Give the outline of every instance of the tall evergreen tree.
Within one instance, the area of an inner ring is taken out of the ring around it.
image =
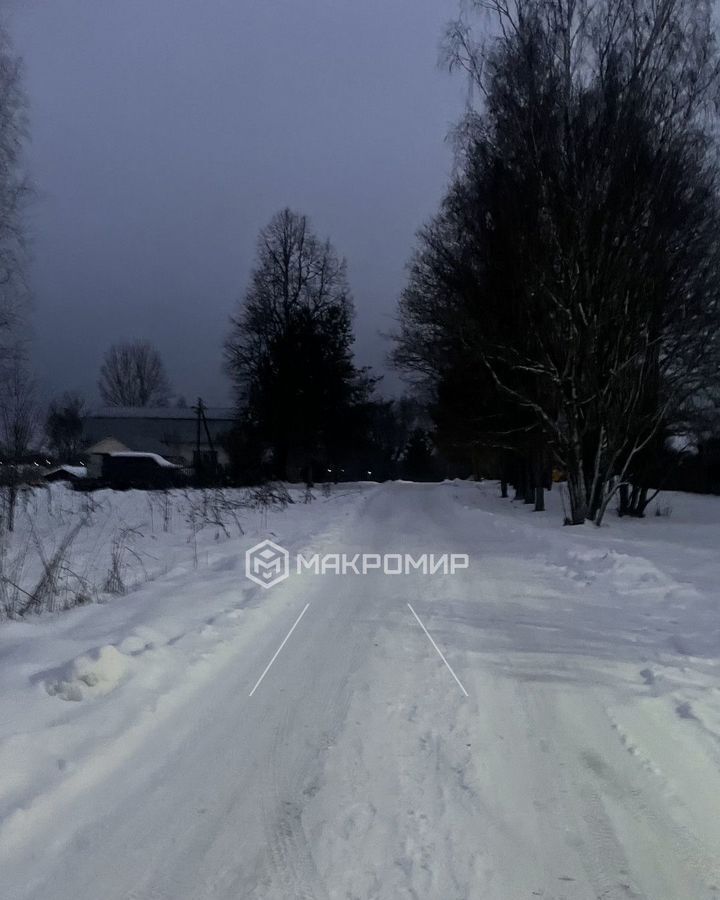
[[[239,409],[241,441],[250,457],[270,459],[273,473],[287,478],[293,470],[310,472],[314,462],[338,462],[351,445],[361,424],[363,408],[373,383],[365,371],[356,368],[352,355],[354,309],[347,280],[345,261],[339,257],[329,241],[320,241],[313,233],[305,216],[284,208],[261,231],[258,242],[257,260],[242,307],[231,321],[231,330],[225,344],[226,363],[236,391]]]

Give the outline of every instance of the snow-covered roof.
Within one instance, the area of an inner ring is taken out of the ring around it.
[[[76,466],[63,464],[52,468],[45,473],[45,476],[51,475],[61,471],[69,474],[74,477],[81,478],[87,476],[87,470],[85,466]]]
[[[119,452],[112,452],[107,455],[113,458],[137,458],[152,459],[158,466],[169,468],[177,468],[177,466],[160,455],[152,452],[128,451],[121,451]]]
[[[100,418],[117,419],[160,419],[184,421],[189,420],[195,420],[197,416],[196,407],[189,406],[184,408],[174,407],[99,407],[90,411],[86,417],[90,419]],[[209,420],[218,420],[233,421],[236,413],[232,407],[204,407],[205,417]]]
[[[121,442],[112,437],[107,437],[92,445],[92,446],[87,449],[86,453],[91,454],[102,454],[127,451],[129,448]]]

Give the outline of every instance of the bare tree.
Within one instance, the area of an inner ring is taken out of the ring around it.
[[[524,456],[548,450],[567,474],[572,525],[593,517],[599,523],[609,501],[672,412],[717,377],[720,261],[718,177],[713,118],[720,66],[709,4],[702,0],[518,0],[474,3],[494,11],[499,37],[483,45],[474,44],[470,30],[459,23],[450,32],[449,60],[465,69],[483,99],[482,108],[468,117],[462,134],[459,172],[438,216],[421,235],[421,244],[402,303],[397,362],[433,380],[440,400],[444,384],[459,385],[472,432],[462,439],[481,441],[483,428]],[[457,424],[462,405],[451,414]]]
[[[19,337],[27,291],[25,280],[25,250],[23,212],[32,190],[22,168],[22,148],[27,135],[26,101],[22,86],[22,66],[5,29],[0,24],[0,443],[3,457],[0,478],[3,488],[4,509],[1,526],[13,530],[16,502],[22,475],[21,467],[35,432],[35,388],[27,369],[25,353]]]
[[[102,363],[98,385],[103,402],[108,406],[131,407],[163,406],[167,405],[170,389],[163,362],[157,350],[148,341],[134,341],[114,345],[108,350]]]
[[[19,488],[23,481],[23,468],[37,430],[37,412],[35,383],[28,370],[24,351],[22,347],[15,347],[11,360],[4,373],[2,401],[0,405],[0,441],[2,448],[2,472],[0,476],[4,495],[4,512],[2,525],[10,531],[14,530],[15,512]]]
[[[45,431],[51,451],[61,460],[70,461],[78,455],[82,449],[85,408],[85,401],[80,395],[67,392],[60,397],[53,400],[49,407],[45,425]]]
[[[226,365],[235,387],[246,436],[252,436],[254,451],[271,450],[277,472],[285,478],[291,458],[309,471],[313,458],[330,461],[346,450],[345,442],[352,441],[360,404],[366,400],[373,381],[355,365],[352,356],[352,321],[354,309],[346,274],[346,265],[328,240],[322,241],[314,234],[306,216],[284,208],[260,231],[256,263],[242,307],[231,321],[231,331],[225,343]]]
[[[26,102],[22,86],[22,64],[14,51],[8,34],[0,24],[0,335],[6,335],[17,323],[25,296],[24,265],[25,248],[23,224],[23,212],[31,190],[21,165],[22,149],[27,133]],[[12,341],[5,340],[6,354],[12,356]]]

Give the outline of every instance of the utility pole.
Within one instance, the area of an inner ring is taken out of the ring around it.
[[[196,441],[195,464],[196,475],[200,476],[202,467],[201,446],[201,420],[203,407],[202,404],[202,400],[199,396],[196,409],[197,418],[196,425]]]
[[[204,467],[202,460],[201,439],[203,428],[207,439],[209,456],[211,464],[212,472],[215,475],[217,467],[215,460],[215,452],[213,442],[205,413],[205,408],[202,400],[199,396],[196,411],[197,415],[196,436],[196,474],[200,475],[201,471]]]

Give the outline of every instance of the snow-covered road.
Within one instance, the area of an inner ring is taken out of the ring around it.
[[[65,727],[64,709],[83,707],[98,736],[75,762],[59,746],[40,758],[64,771],[44,789],[9,811],[0,833],[0,895],[3,900],[295,900],[301,898],[484,900],[709,900],[720,897],[720,659],[718,612],[720,502],[706,508],[715,519],[681,546],[674,520],[615,523],[612,529],[567,529],[472,484],[386,485],[356,492],[309,542],[313,552],[469,553],[470,569],[451,576],[296,575],[265,592],[252,588],[249,602],[233,609],[233,577],[242,592],[240,559],[251,539],[235,539],[213,572],[182,574],[183,597],[209,609],[194,640],[186,685],[165,686],[162,661],[133,682],[73,705],[34,682],[33,691]],[[306,612],[252,697],[250,691],[307,603]],[[467,691],[466,697],[408,607],[410,602]],[[120,701],[129,719],[121,730],[108,725]],[[90,614],[97,628],[109,609],[95,606]],[[53,742],[52,723],[34,739]]]

